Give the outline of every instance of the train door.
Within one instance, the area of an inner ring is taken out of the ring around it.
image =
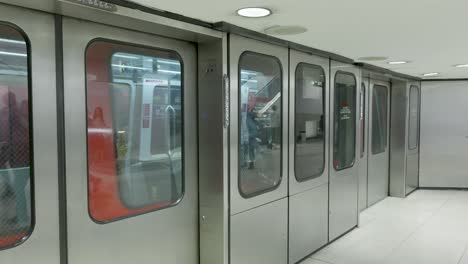
[[[59,240],[58,185],[56,96],[55,73],[54,17],[48,14],[0,4],[0,263],[17,264],[29,263],[48,264],[60,264]]]
[[[419,185],[419,129],[420,125],[419,121],[420,113],[420,90],[419,86],[415,84],[411,84],[409,90],[409,103],[408,138],[408,142],[406,182],[406,194],[408,194],[415,190]]]
[[[359,92],[359,166],[359,206],[360,212],[367,208],[367,200],[368,178],[368,153],[367,149],[369,136],[368,129],[369,120],[368,115],[367,109],[369,108],[369,99],[368,101],[370,79],[363,77],[361,82],[361,86]]]
[[[331,111],[330,116],[331,123],[330,128],[330,138],[333,143],[330,146],[329,212],[329,241],[333,240],[358,225],[358,171],[356,163],[357,149],[356,144],[357,140],[358,114],[358,109],[357,100],[360,83],[360,73],[359,69],[351,65],[341,63],[332,61],[330,72],[331,94],[330,107]]]
[[[329,123],[328,119],[329,83],[329,60],[325,58],[309,55],[298,51],[290,50],[290,79],[289,118],[290,122],[289,147],[289,263],[295,263],[320,248],[328,242],[328,150],[329,140],[328,129]]]
[[[230,51],[231,107],[230,154],[230,227],[231,264],[256,263],[275,263],[282,264],[287,263],[287,215],[288,211],[287,186],[287,139],[288,85],[287,81],[288,49],[230,34]]]
[[[199,258],[198,230],[197,142],[196,112],[196,49],[193,44],[175,40],[79,20],[63,18],[66,133],[68,238],[69,243],[68,256],[70,264],[96,263],[109,264],[139,263],[196,264]]]
[[[388,196],[389,188],[389,149],[388,145],[389,139],[389,102],[390,84],[386,82],[371,80],[370,87],[371,94],[369,111],[370,129],[370,133],[368,151],[368,206],[372,205]]]

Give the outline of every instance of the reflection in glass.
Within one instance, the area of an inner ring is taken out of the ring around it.
[[[91,44],[87,51],[87,79],[88,130],[88,161],[89,165],[90,213],[96,221],[107,221],[169,206],[180,200],[183,194],[183,146],[182,67],[179,57],[174,52],[155,50],[99,41]]]
[[[325,164],[325,118],[324,114],[325,96],[325,74],[322,68],[318,66],[304,64],[300,64],[296,70],[295,112],[295,176],[298,181],[302,181],[318,177],[322,174]]]
[[[335,169],[338,170],[344,169],[353,166],[355,159],[355,147],[356,125],[356,81],[354,75],[342,72],[338,72],[335,76],[334,115],[334,160],[333,164]]]
[[[31,188],[30,151],[31,146],[30,137],[29,101],[28,58],[27,43],[21,34],[9,26],[0,25],[0,248],[12,246],[24,240],[32,228]]]
[[[372,154],[378,154],[386,151],[387,144],[387,110],[388,102],[387,104],[388,96],[388,90],[386,86],[375,85],[373,89],[372,98],[373,96],[372,105]]]
[[[410,113],[409,114],[409,149],[413,150],[417,148],[418,147],[419,121],[419,88],[416,86],[411,86],[410,91],[410,100],[409,105],[410,103],[409,109]]]
[[[239,131],[239,186],[241,194],[245,196],[250,196],[273,189],[281,182],[282,124],[282,111],[281,94],[282,84],[281,67],[277,59],[269,56],[252,53],[251,52],[242,54],[239,64],[240,71],[239,80],[240,99],[239,102]]]

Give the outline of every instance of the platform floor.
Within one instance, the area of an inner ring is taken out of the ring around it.
[[[468,191],[438,190],[418,190],[405,199],[393,198],[387,198],[362,213],[360,226],[341,238],[304,261],[300,264],[468,264]]]

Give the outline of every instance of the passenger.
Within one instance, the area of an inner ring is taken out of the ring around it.
[[[256,119],[256,114],[253,110],[253,108],[250,108],[247,114],[246,123],[247,123],[248,137],[248,167],[249,169],[253,169],[255,168],[256,150],[258,145],[257,142],[260,126]]]
[[[276,147],[280,144],[281,144],[281,114],[276,105],[272,105],[272,113],[270,114],[271,124],[272,137],[271,148],[272,149]]]
[[[0,175],[0,234],[5,233],[12,231],[11,229],[14,229],[17,222],[15,195],[14,191],[7,178],[9,176],[4,174],[7,172],[4,169]]]

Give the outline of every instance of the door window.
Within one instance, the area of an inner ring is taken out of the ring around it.
[[[336,170],[340,170],[354,166],[355,157],[356,117],[356,80],[353,74],[342,72],[337,72],[335,76],[334,114],[334,160],[333,165]]]
[[[318,66],[301,63],[296,70],[295,112],[295,137],[294,141],[295,147],[295,176],[298,181],[303,181],[318,177],[323,173],[325,166],[325,137],[326,133],[325,128],[325,73],[323,69]]]
[[[241,56],[239,64],[239,134],[239,188],[241,195],[247,198],[275,189],[281,182],[282,129],[282,104],[281,100],[282,80],[282,74],[280,62],[274,57],[250,52],[246,52]]]
[[[30,92],[29,44],[25,37],[15,28],[0,24],[0,248],[10,247],[23,242],[32,231],[34,219],[33,200],[33,171],[31,167],[32,155],[32,135],[30,113],[31,109]]]
[[[365,83],[361,83],[360,98],[360,158],[364,157],[365,151],[365,127],[366,107],[366,90],[365,92],[366,87]]]
[[[409,111],[410,109],[409,118],[409,149],[412,150],[418,148],[419,130],[419,88],[416,86],[411,86],[410,91],[410,102]]]
[[[387,87],[379,85],[375,85],[372,94],[373,98],[372,103],[372,140],[371,144],[372,154],[377,154],[385,152],[387,145],[387,125],[388,89]]]
[[[88,128],[88,167],[89,209],[91,217],[98,222],[106,222],[175,205],[181,200],[184,190],[184,174],[183,161],[184,157],[183,132],[183,64],[176,52],[135,46],[107,41],[94,41],[89,46],[86,52]]]

